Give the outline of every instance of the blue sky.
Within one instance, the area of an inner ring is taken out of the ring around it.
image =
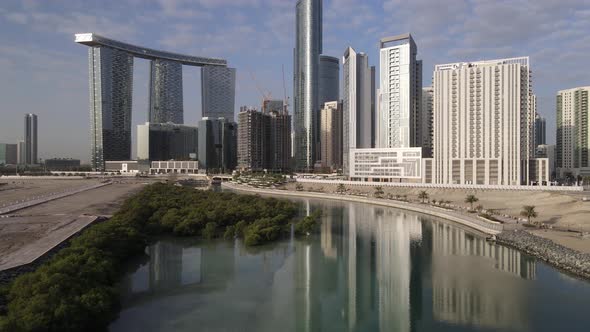
[[[190,54],[225,58],[237,71],[236,105],[260,105],[261,96],[252,77],[254,75],[259,86],[277,98],[283,98],[281,65],[285,67],[287,94],[292,95],[292,50],[294,43],[294,0],[108,0],[84,1],[62,0],[2,0],[0,5],[0,142],[10,143],[22,138],[24,113],[32,112],[39,115],[40,157],[73,157],[88,161],[89,139],[89,124],[87,47],[73,43],[73,34],[77,32],[93,32],[139,45]],[[586,0],[521,0],[499,1],[467,0],[416,0],[410,1],[388,0],[324,0],[324,54],[341,57],[346,46],[368,53],[371,64],[376,65],[378,40],[385,36],[411,32],[418,46],[418,57],[424,60],[424,86],[431,81],[434,64],[529,55],[532,66],[534,90],[538,96],[539,112],[548,118],[548,141],[555,142],[555,94],[557,90],[590,84],[590,2]],[[198,68],[185,67],[183,71],[185,122],[193,125],[200,117],[200,76]],[[136,59],[134,79],[133,122],[137,124],[144,122],[147,115],[148,61]]]

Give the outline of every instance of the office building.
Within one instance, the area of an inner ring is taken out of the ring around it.
[[[224,118],[212,118],[204,117],[199,121],[198,140],[198,155],[199,169],[211,173],[223,173],[232,171],[237,166],[237,124]]]
[[[531,102],[533,107],[535,111],[535,120],[534,124],[535,138],[535,147],[546,144],[546,119],[538,114],[536,111],[537,107],[536,106],[536,96],[532,95]]]
[[[350,169],[349,176],[350,180],[355,181],[388,182],[422,182],[422,161],[421,148],[367,148],[363,149],[350,149]]]
[[[319,104],[321,109],[326,102],[340,100],[339,90],[340,88],[340,80],[339,82],[340,69],[339,58],[325,55],[320,55],[319,70]]]
[[[410,33],[396,36],[384,38],[380,40],[380,78],[379,99],[380,105],[377,117],[377,130],[375,146],[381,148],[418,147],[419,139],[420,118],[419,114],[422,88],[422,61],[416,59],[417,47]]]
[[[377,128],[376,122],[377,110],[377,100],[376,71],[376,67],[371,65],[370,70],[370,97],[371,101],[370,105],[371,113],[371,131],[370,129],[371,136],[370,140],[371,144],[371,147],[375,147],[376,136]]]
[[[0,143],[0,165],[16,165],[18,161],[17,155],[18,151],[17,144],[10,144]]]
[[[72,171],[76,170],[80,168],[80,159],[64,158],[51,158],[44,161],[45,169],[49,171]]]
[[[321,167],[332,171],[336,171],[342,168],[342,103],[337,101],[325,102],[325,104],[321,111],[320,135],[321,143]]]
[[[234,81],[230,80],[232,69],[227,68],[227,60],[186,55],[156,50],[106,38],[93,33],[75,34],[75,42],[89,47],[89,80],[91,124],[91,167],[98,171],[105,170],[105,161],[131,160],[131,119],[134,57],[151,60],[150,83],[149,120],[156,123],[173,122],[182,123],[182,65],[207,67],[202,76],[203,99],[213,105],[218,105],[216,92],[222,94],[225,102],[220,108],[233,115],[233,105],[235,77],[235,70],[233,70]],[[222,68],[218,71],[225,73],[230,72],[229,82],[218,78],[217,71],[211,67]]]
[[[299,0],[296,4],[296,41],[294,51],[294,78],[293,82],[294,90],[293,98],[294,110],[295,166],[297,170],[306,171],[311,171],[314,166],[316,157],[317,133],[316,129],[319,110],[319,64],[322,51],[322,0]]]
[[[151,161],[149,170],[150,174],[167,174],[171,173],[178,174],[197,174],[199,168],[198,161]]]
[[[146,122],[145,124],[137,126],[137,159],[154,161],[155,160],[193,160],[197,158],[198,136],[198,128],[196,127],[170,123],[152,123]]]
[[[423,152],[422,154],[424,158],[432,158],[433,140],[433,99],[434,93],[432,87],[423,87],[422,91],[419,116],[420,119],[418,129],[419,129],[417,146],[422,148]]]
[[[38,163],[38,126],[37,115],[33,114],[26,114],[25,117],[24,127],[25,157],[24,163],[27,165],[34,165]]]
[[[282,172],[290,169],[291,145],[291,117],[287,113],[286,109],[275,104],[276,109],[284,109],[280,111],[275,110],[271,110],[267,112],[259,112],[254,108],[244,106],[240,108],[240,112],[238,115],[238,168],[242,170],[259,171],[269,171]],[[263,109],[269,110],[269,104],[264,104]]]
[[[183,96],[182,73],[182,64],[177,62],[158,59],[150,61],[150,88],[149,111],[149,123],[165,123],[170,122],[178,124],[183,124],[184,120],[183,115]]]
[[[224,118],[230,121],[234,121],[235,99],[235,91],[236,69],[217,66],[206,66],[202,68],[201,79],[201,88],[202,92],[201,96],[202,112],[202,117],[217,118]]]
[[[558,177],[563,178],[567,173],[571,173],[575,178],[579,175],[586,176],[590,175],[590,133],[589,128],[590,124],[589,103],[590,86],[562,90],[557,93],[557,117],[556,160],[558,171]]]
[[[371,132],[373,125],[374,118],[371,113],[371,71],[368,65],[368,56],[364,53],[357,53],[353,48],[348,47],[345,52],[343,58],[343,163],[343,173],[348,176],[349,156],[349,150],[356,148],[371,148],[373,145],[371,141],[373,136]]]
[[[534,161],[534,109],[529,105],[531,89],[529,57],[435,65],[434,77],[434,156],[431,182],[442,184],[526,185],[548,178],[548,166],[546,160]],[[531,176],[533,171],[538,177]]]

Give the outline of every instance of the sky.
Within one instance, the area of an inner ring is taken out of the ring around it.
[[[284,99],[283,70],[287,96],[292,96],[292,72],[296,0],[105,0],[85,1],[63,0],[1,0],[0,5],[0,143],[11,143],[23,138],[24,113],[36,113],[39,118],[39,153],[41,158],[68,157],[89,161],[88,47],[74,43],[74,33],[92,32],[111,38],[142,46],[193,55],[225,58],[231,67],[237,68],[236,111],[240,105],[260,106],[263,91],[278,99]],[[429,86],[435,64],[523,56],[529,56],[533,74],[533,88],[538,97],[538,112],[547,119],[548,143],[555,143],[555,95],[558,90],[590,85],[590,0],[503,0],[495,1],[473,0],[324,0],[323,20],[324,54],[341,58],[347,46],[368,53],[370,65],[378,65],[378,39],[388,36],[411,32],[418,47],[418,58],[423,60],[423,83]],[[147,60],[134,59],[133,120],[134,138],[136,125],[147,121],[149,64]],[[183,66],[183,81],[185,124],[196,124],[201,116],[200,91],[200,72],[198,68]]]

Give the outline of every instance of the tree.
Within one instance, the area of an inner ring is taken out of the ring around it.
[[[297,183],[295,187],[297,191],[302,191],[303,189],[303,185],[301,183]]]
[[[474,195],[467,195],[465,199],[465,203],[469,203],[471,207],[470,209],[473,210],[473,204],[479,201],[479,199]]]
[[[523,210],[520,213],[520,215],[526,218],[527,218],[527,223],[530,223],[532,219],[537,217],[538,215],[536,211],[535,210],[536,207],[527,205],[528,206],[523,206]]]
[[[345,192],[346,192],[346,186],[345,188],[344,183],[343,185],[342,183],[338,185],[337,188],[337,193],[341,193],[341,194]]]
[[[427,199],[428,201],[429,196],[427,192],[425,191],[421,191],[418,196],[419,199],[421,199],[423,204],[424,204]]]
[[[376,188],[375,186],[375,191],[374,196],[378,198],[381,198],[384,194],[384,192],[383,187],[379,186],[377,186]]]

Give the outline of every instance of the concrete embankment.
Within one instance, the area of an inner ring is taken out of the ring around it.
[[[223,182],[222,186],[229,189],[248,192],[264,194],[323,199],[329,199],[343,201],[347,201],[377,205],[406,210],[418,213],[434,216],[460,224],[489,235],[494,235],[503,231],[503,224],[490,221],[489,222],[475,216],[466,215],[452,210],[423,204],[419,204],[407,202],[373,198],[369,198],[347,195],[336,195],[324,193],[315,193],[313,192],[278,190],[254,188],[246,186],[227,183]]]
[[[590,254],[582,253],[558,244],[548,239],[543,238],[522,230],[517,230],[513,231],[506,231],[496,235],[498,243],[509,246],[522,251],[528,254],[536,257],[556,267],[572,274],[586,279],[590,279]]]

